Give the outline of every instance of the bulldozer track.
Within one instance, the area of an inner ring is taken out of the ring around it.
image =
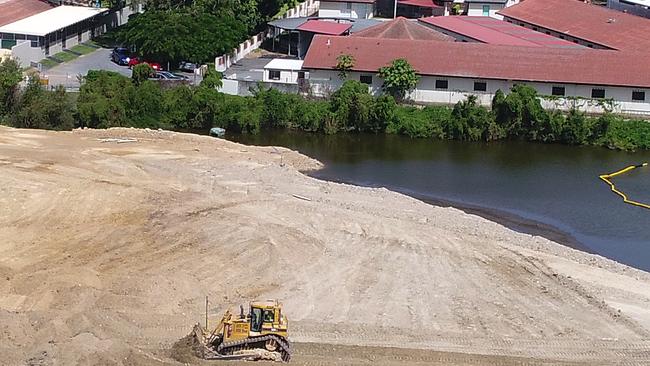
[[[280,337],[273,335],[268,335],[262,336],[248,338],[237,341],[222,343],[217,347],[216,352],[223,355],[228,354],[232,354],[237,351],[244,349],[253,344],[265,342],[272,339],[276,341],[279,345],[281,349],[280,353],[283,361],[287,362],[291,359],[292,351],[290,344]]]

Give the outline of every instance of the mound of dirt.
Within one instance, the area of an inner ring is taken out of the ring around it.
[[[400,364],[387,350],[375,363],[368,355],[371,349],[419,349],[401,353],[405,363],[429,364],[486,364],[497,359],[500,364],[579,364],[650,364],[650,275],[608,260],[567,248],[542,238],[514,232],[495,223],[451,208],[435,207],[394,192],[319,181],[303,175],[299,170],[318,169],[322,164],[288,149],[250,147],[212,138],[161,131],[123,129],[52,132],[0,128],[0,352],[6,365],[21,365],[29,362],[51,364],[202,364],[196,356],[196,344],[186,337],[195,323],[203,321],[206,295],[210,298],[210,321],[213,325],[227,309],[254,299],[280,298],[290,322],[290,338],[298,351],[293,364]],[[346,346],[346,357],[309,344]],[[452,356],[460,353],[480,355],[467,358]]]

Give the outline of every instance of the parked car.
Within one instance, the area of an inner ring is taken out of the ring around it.
[[[165,71],[158,71],[160,72],[156,72],[155,77],[154,75],[153,79],[162,80],[188,80],[187,76],[180,75]]]
[[[194,63],[190,62],[182,61],[179,65],[179,70],[193,73],[198,67],[198,65]]]
[[[134,57],[132,58],[131,58],[128,64],[129,68],[133,68],[132,67],[141,63],[145,63],[151,66],[155,71],[159,71],[163,70],[161,65],[159,63],[150,61],[140,61],[139,57]]]
[[[119,48],[114,48],[111,54],[111,60],[117,64],[120,65],[129,65],[132,59],[129,55],[131,54],[127,48],[117,47]]]

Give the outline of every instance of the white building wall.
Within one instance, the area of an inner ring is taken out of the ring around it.
[[[282,70],[264,69],[263,80],[265,82],[278,83],[293,84],[297,84],[298,82],[299,71],[295,70]],[[275,80],[270,78],[270,71],[280,71],[280,80]]]
[[[21,67],[29,67],[31,62],[37,62],[45,58],[44,50],[39,47],[31,47],[31,41],[18,41],[19,43],[12,47],[11,52],[12,57],[19,63]]]
[[[505,7],[501,4],[487,3],[469,3],[468,6],[468,16],[486,16],[483,12],[483,6],[489,7],[488,16],[498,19],[503,19],[503,17],[497,14],[497,11],[501,10]]]
[[[318,16],[323,17],[349,18],[356,19],[369,19],[373,17],[374,13],[374,8],[372,4],[354,3],[345,3],[321,1]]]
[[[609,103],[591,99],[591,93],[593,88],[605,89],[605,99],[611,99],[612,112],[628,114],[645,115],[650,115],[650,88],[642,89],[622,87],[581,85],[575,84],[529,82],[523,83],[536,89],[538,93],[542,98],[542,105],[546,108],[551,109],[568,110],[575,106],[583,111],[591,113],[605,113],[603,106],[610,107]],[[419,81],[416,88],[409,96],[414,102],[426,104],[454,104],[465,99],[470,94],[476,95],[480,104],[489,107],[497,90],[502,90],[505,94],[516,84],[522,83],[503,80],[499,80],[422,76]],[[314,96],[327,97],[341,86],[344,81],[339,78],[337,70],[311,70],[309,78],[309,85]],[[375,73],[372,77],[372,83],[369,87],[372,94],[376,95],[380,94],[383,81]],[[646,102],[632,101],[632,91],[645,91]],[[565,88],[565,98],[557,96],[551,97],[553,86],[560,86]],[[448,89],[435,89],[437,79],[448,81]],[[486,91],[474,91],[474,82],[486,82]],[[360,75],[371,75],[366,73],[350,72],[347,79],[352,80],[360,80]]]

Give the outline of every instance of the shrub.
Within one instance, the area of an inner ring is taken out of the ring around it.
[[[155,71],[149,64],[145,63],[141,63],[136,65],[132,68],[132,79],[135,85],[139,85],[146,81],[151,77],[155,76]]]
[[[32,128],[62,130],[71,130],[74,126],[74,120],[72,104],[67,96],[64,88],[60,86],[55,91],[48,91],[44,89],[38,78],[31,78],[26,88],[20,95],[14,107],[14,112],[10,120],[13,127],[22,128]]]
[[[379,69],[379,76],[384,80],[383,89],[398,100],[403,100],[407,94],[415,88],[419,79],[415,70],[406,59],[396,59],[388,66],[383,67]]]
[[[22,79],[22,73],[17,62],[10,58],[6,58],[0,62],[0,122],[3,117],[11,111],[18,88],[19,83]]]

